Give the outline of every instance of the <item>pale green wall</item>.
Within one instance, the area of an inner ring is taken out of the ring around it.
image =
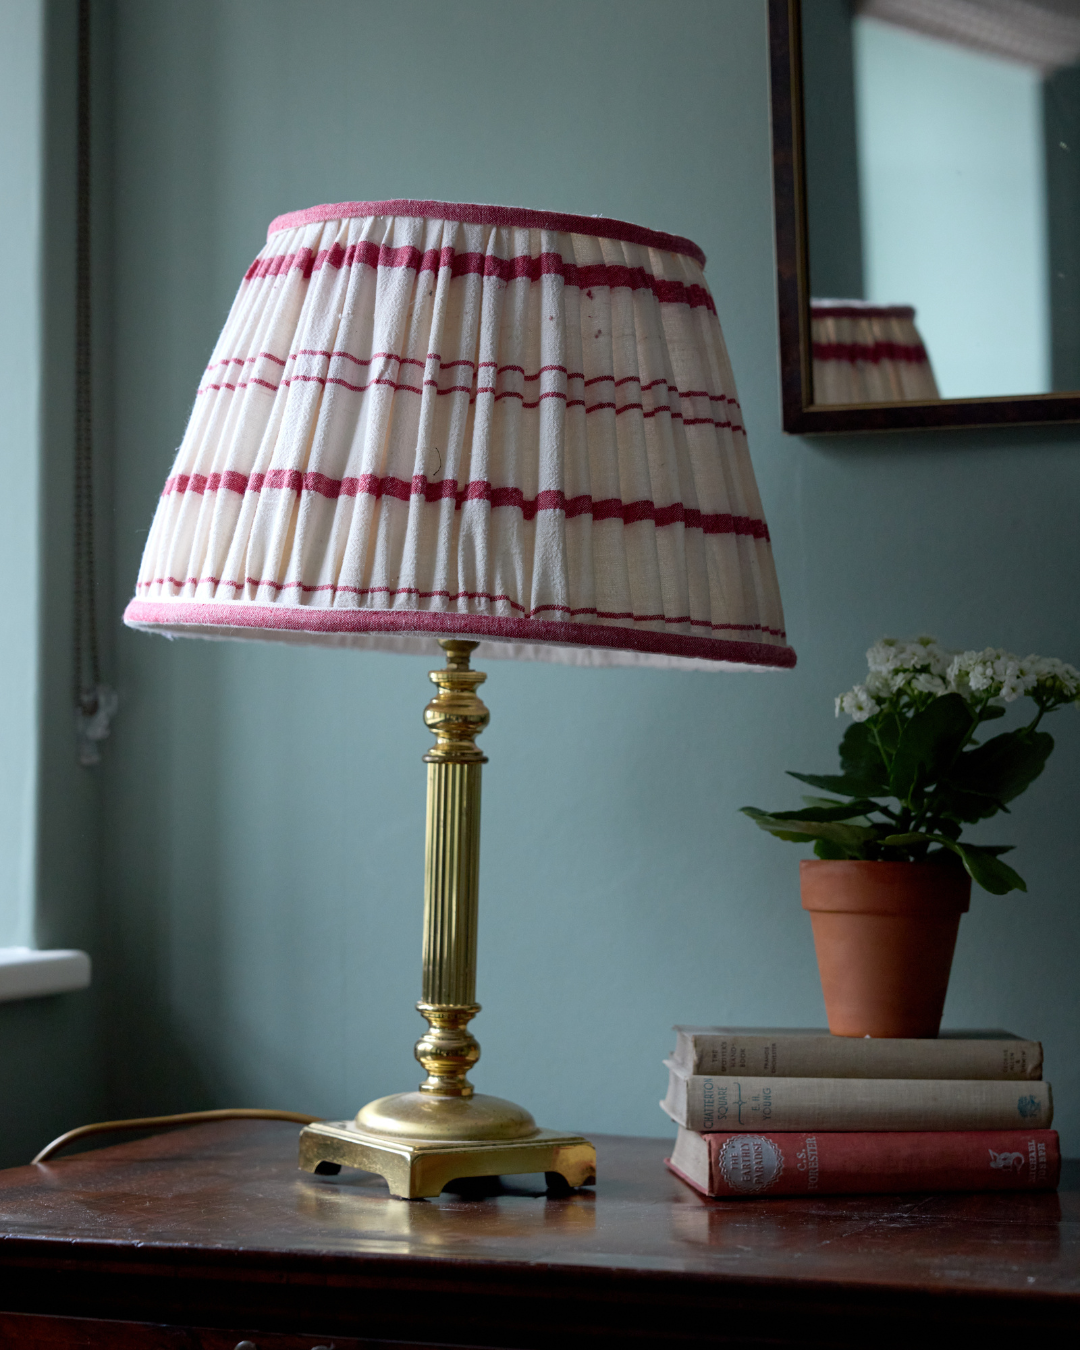
[[[797,900],[797,849],[766,838],[735,812],[740,805],[797,803],[782,770],[834,765],[833,695],[859,677],[864,649],[879,634],[929,631],[956,645],[994,642],[1080,660],[1075,525],[1080,484],[1080,433],[1075,428],[803,441],[780,433],[772,240],[765,0],[546,0],[546,4],[242,0],[117,0],[115,49],[114,164],[115,623],[131,590],[145,533],[202,369],[237,284],[275,213],[321,201],[415,195],[599,212],[686,234],[701,243],[732,355],[800,666],[790,675],[720,677],[497,664],[490,669],[480,955],[480,1088],[523,1100],[544,1123],[595,1131],[667,1132],[657,1108],[673,1021],[817,1024],[824,1018],[808,926]],[[260,1103],[346,1116],[371,1096],[414,1085],[418,994],[426,661],[412,658],[164,640],[116,630],[122,710],[107,758],[107,856],[98,969],[110,1001],[110,1108],[119,1111]],[[953,1025],[1005,1025],[1044,1039],[1067,1147],[1080,1151],[1078,836],[1080,721],[1070,713],[1055,725],[1063,749],[1000,835],[1015,840],[1031,894],[1002,900],[978,895],[963,926],[947,1017]]]
[[[856,112],[866,298],[877,303],[912,303],[942,397],[960,398],[1048,392],[1052,387],[1046,178],[1042,77],[1035,68],[925,35],[864,15],[854,21]]]
[[[0,70],[0,192],[13,240],[0,279],[0,380],[0,568],[5,579],[0,614],[0,944],[95,948],[101,841],[98,780],[76,763],[71,687],[71,552],[73,424],[74,137],[75,7],[71,0],[10,0],[5,7]],[[96,990],[0,1005],[0,1166],[25,1162],[52,1137],[104,1112],[104,1086],[96,1024]]]
[[[5,219],[11,220],[13,249],[24,265],[0,268],[0,310],[7,318],[0,328],[0,464],[5,488],[0,496],[0,574],[9,579],[0,611],[0,705],[8,715],[0,717],[0,945],[27,944],[32,930],[36,812],[35,726],[37,713],[39,572],[37,549],[39,482],[37,449],[41,440],[41,352],[40,277],[43,221],[44,137],[42,87],[44,59],[44,26],[41,0],[15,0],[7,10],[0,98],[0,201]]]

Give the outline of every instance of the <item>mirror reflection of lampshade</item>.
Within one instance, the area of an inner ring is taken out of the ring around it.
[[[794,434],[1080,422],[1080,67],[1080,0],[769,0],[779,337],[784,430]],[[885,324],[885,311],[914,310],[907,334],[866,326],[868,305]]]
[[[877,305],[858,300],[810,300],[814,402],[820,404],[838,404],[938,400],[939,394],[927,350],[916,327],[914,307],[906,305]]]
[[[1074,135],[1080,74],[1080,0],[818,0],[802,8],[810,294],[867,300],[890,330],[894,300],[918,309],[921,332],[933,355],[937,390],[928,392],[916,354],[905,352],[891,371],[879,344],[915,345],[917,336],[874,333],[875,356],[821,358],[814,353],[814,404],[1010,396],[1080,388],[1077,375],[1075,229],[1077,207]],[[822,333],[816,301],[812,321],[815,345],[867,346],[870,333]]]

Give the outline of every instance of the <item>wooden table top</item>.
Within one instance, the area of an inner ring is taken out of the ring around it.
[[[1068,1164],[1061,1192],[707,1201],[663,1168],[670,1140],[598,1136],[598,1187],[555,1199],[524,1185],[481,1199],[391,1200],[382,1180],[360,1172],[315,1178],[296,1169],[296,1127],[272,1122],[228,1122],[180,1131],[0,1173],[0,1307],[5,1313],[44,1314],[335,1336],[339,1350],[382,1336],[424,1345],[550,1346],[569,1329],[593,1345],[718,1343],[887,1344],[926,1334],[927,1327],[1059,1332],[1080,1327],[1080,1164]]]

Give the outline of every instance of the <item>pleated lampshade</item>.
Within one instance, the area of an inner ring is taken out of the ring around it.
[[[724,340],[703,272],[704,254],[688,240],[601,218],[420,200],[326,205],[280,217],[271,224],[266,246],[248,270],[196,395],[195,406],[153,521],[126,623],[139,629],[207,637],[253,637],[401,650],[430,650],[433,636],[479,639],[483,656],[714,669],[793,666],[771,552]]]

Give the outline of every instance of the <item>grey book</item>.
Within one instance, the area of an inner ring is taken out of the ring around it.
[[[1044,1081],[903,1079],[689,1075],[671,1061],[667,1061],[670,1087],[660,1107],[682,1127],[701,1132],[878,1131],[1045,1129],[1051,1126],[1053,1111],[1050,1084]]]
[[[942,1032],[937,1039],[859,1038],[832,1036],[827,1030],[733,1027],[676,1026],[676,1046],[671,1060],[689,1074],[898,1079],[967,1079],[1038,1080],[1042,1078],[1043,1053],[1041,1044],[1000,1030]]]

